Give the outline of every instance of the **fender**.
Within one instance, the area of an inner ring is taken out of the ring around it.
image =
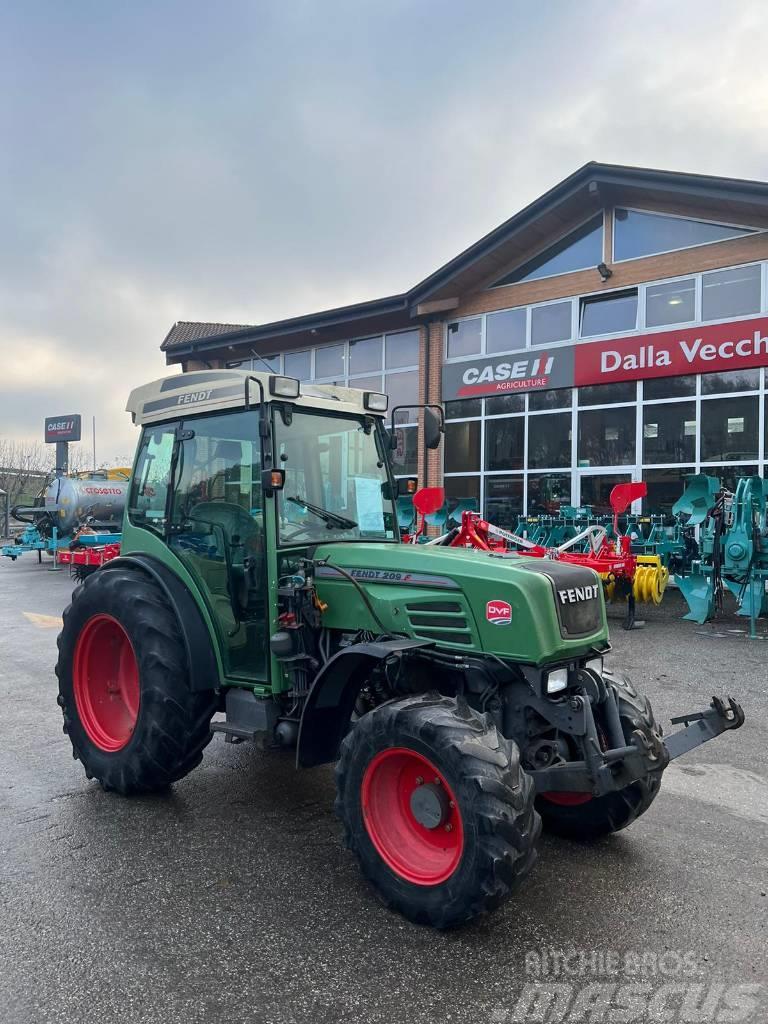
[[[375,666],[392,656],[422,648],[435,646],[433,641],[417,641],[403,638],[376,642],[356,644],[342,649],[328,661],[315,678],[303,709],[297,743],[296,768],[313,766],[336,761],[341,741],[345,735],[358,693]]]
[[[163,591],[175,613],[185,645],[189,670],[189,687],[192,692],[200,692],[219,688],[220,683],[218,667],[207,626],[189,590],[173,571],[152,556],[142,553],[121,555],[106,563],[99,571],[104,572],[119,568],[137,568],[151,577]]]

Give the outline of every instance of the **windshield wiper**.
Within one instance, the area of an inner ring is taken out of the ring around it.
[[[286,500],[303,508],[325,521],[329,528],[335,527],[342,529],[353,529],[358,526],[357,522],[315,505],[297,496],[289,497]]]

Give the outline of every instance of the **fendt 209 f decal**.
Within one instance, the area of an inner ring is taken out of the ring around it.
[[[376,583],[436,587],[443,589],[458,589],[458,584],[450,578],[438,575],[369,568],[345,568],[345,572],[356,579]],[[343,579],[345,575],[331,566],[323,566],[317,569],[316,575],[320,578],[328,578]]]

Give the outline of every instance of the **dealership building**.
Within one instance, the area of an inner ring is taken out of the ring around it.
[[[161,345],[168,362],[187,370],[234,367],[272,370],[308,381],[340,383],[390,394],[390,405],[405,406],[396,413],[396,471],[445,488],[450,502],[473,497],[492,521],[509,526],[520,513],[538,514],[563,502],[606,510],[609,492],[616,482],[646,481],[645,513],[666,512],[681,493],[685,475],[705,471],[732,487],[739,476],[766,472],[766,367],[768,363],[768,183],[589,163],[403,294],[256,326],[178,322]],[[442,403],[446,416],[446,441],[439,452],[424,452],[417,413],[406,406],[416,401]]]

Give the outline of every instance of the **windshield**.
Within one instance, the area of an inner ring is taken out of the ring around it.
[[[280,543],[304,545],[339,540],[391,540],[395,538],[392,500],[384,498],[382,487],[388,480],[385,459],[375,428],[358,418],[294,409],[290,424],[286,425],[279,413],[275,413],[275,435],[278,466],[285,471],[285,486],[278,494],[278,514]]]

